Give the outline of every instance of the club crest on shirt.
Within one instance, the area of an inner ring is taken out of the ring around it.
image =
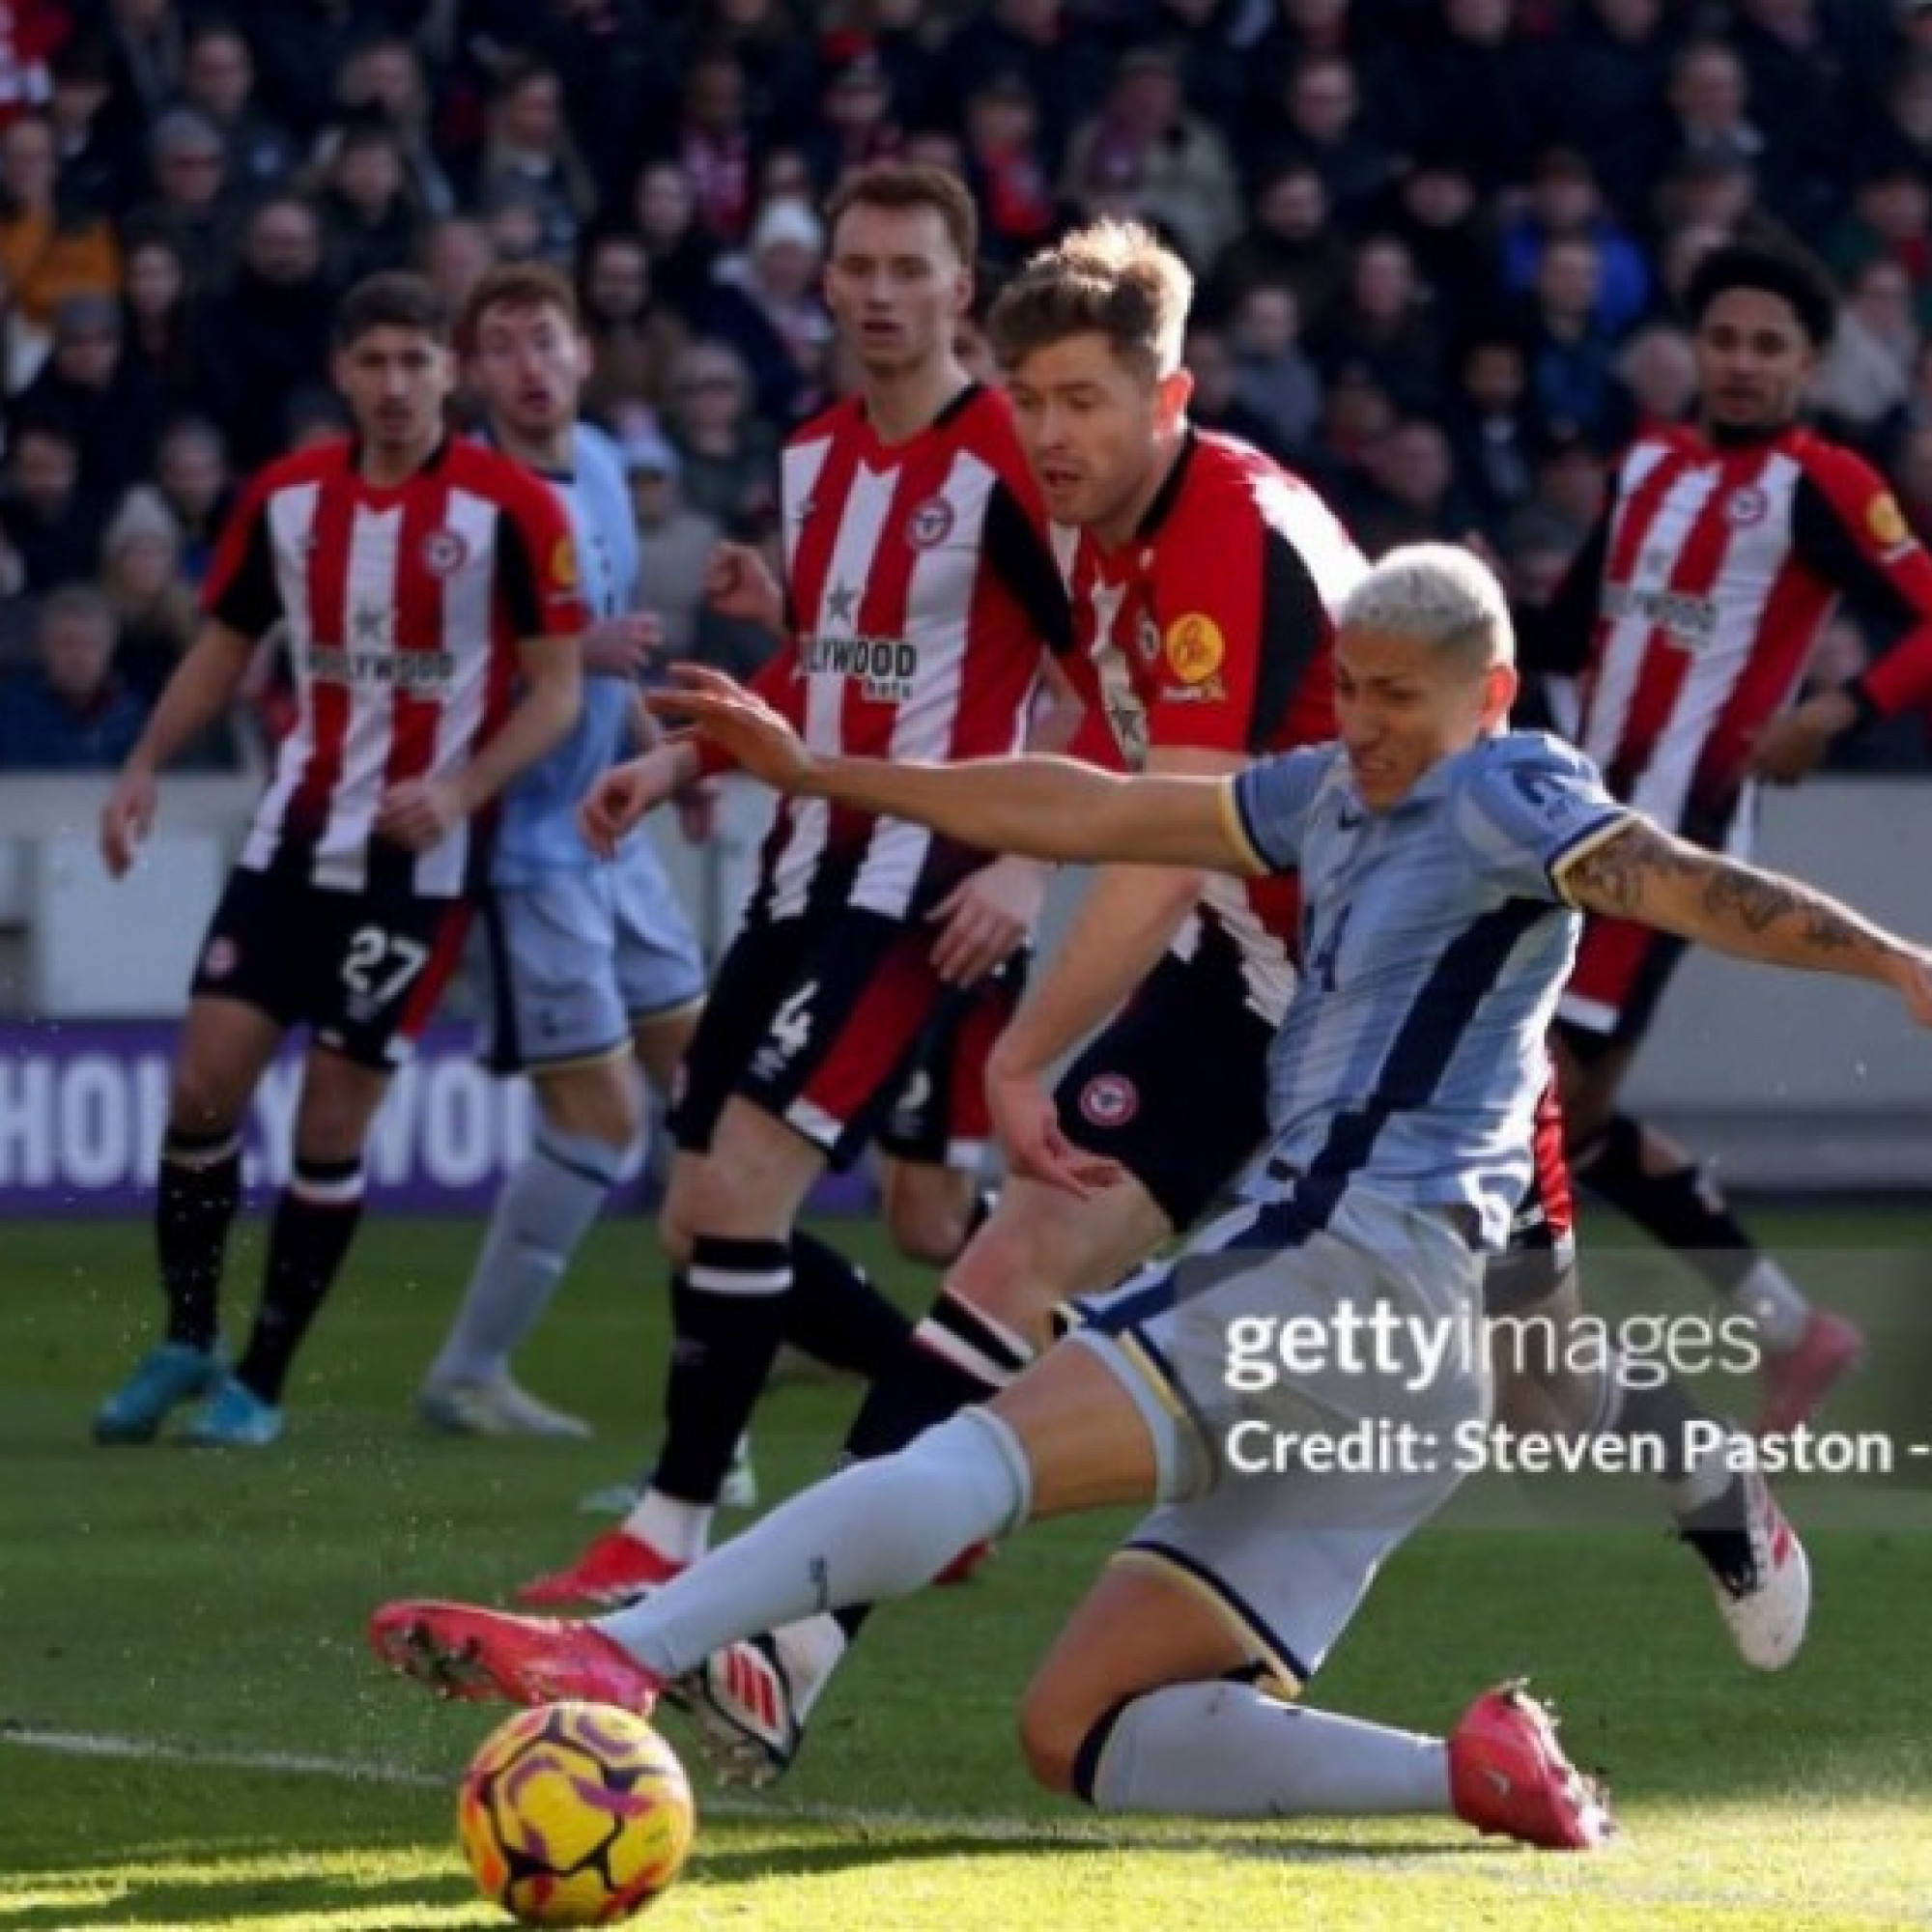
[[[450,576],[462,568],[470,554],[466,538],[450,529],[440,529],[431,532],[422,539],[420,554],[423,565],[431,574],[440,578]]]
[[[1735,528],[1752,527],[1764,521],[1769,512],[1769,499],[1761,489],[1747,485],[1733,491],[1726,500],[1723,513],[1728,524]]]
[[[952,532],[955,520],[952,505],[943,497],[933,496],[917,504],[908,515],[905,530],[906,542],[915,550],[930,550],[944,543]]]
[[[1081,1091],[1076,1103],[1081,1116],[1095,1127],[1110,1129],[1125,1126],[1137,1114],[1140,1102],[1137,1089],[1133,1082],[1117,1073],[1102,1073],[1092,1078]]]

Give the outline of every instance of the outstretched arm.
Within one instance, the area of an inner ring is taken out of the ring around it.
[[[1875,924],[1829,895],[1804,883],[1705,851],[1633,814],[1624,830],[1593,846],[1563,874],[1563,889],[1583,909],[1644,923],[1747,960],[1873,980],[1895,989],[1918,1023],[1932,1027],[1932,953]]]
[[[1246,871],[1253,863],[1230,821],[1227,781],[1207,777],[1122,778],[1063,758],[1020,757],[939,765],[815,756],[777,710],[724,674],[701,667],[677,667],[677,686],[650,697],[652,711],[690,724],[750,774],[784,792],[824,798],[866,811],[918,822],[980,848],[1072,862],[1117,861]]]

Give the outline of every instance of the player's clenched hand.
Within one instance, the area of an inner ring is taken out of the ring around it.
[[[589,626],[582,635],[582,648],[584,670],[590,674],[634,679],[664,645],[664,628],[659,616],[639,611],[602,620]]]
[[[783,628],[783,597],[780,584],[762,555],[752,546],[726,542],[716,546],[708,561],[703,586],[706,604],[721,616],[752,622],[775,634]]]
[[[453,786],[439,780],[408,780],[384,791],[374,821],[375,834],[412,852],[425,852],[445,839],[467,814],[461,797]]]
[[[1004,1074],[989,1066],[985,1087],[992,1122],[1011,1171],[1082,1199],[1104,1192],[1124,1179],[1124,1171],[1118,1163],[1079,1148],[1064,1135],[1052,1095],[1031,1075]]]
[[[699,736],[721,747],[740,768],[781,791],[799,790],[814,770],[814,760],[791,724],[763,699],[724,673],[703,666],[680,665],[672,668],[673,684],[649,696],[646,703],[653,715],[692,725]]]
[[[948,983],[967,986],[998,967],[1025,941],[1037,918],[1044,890],[1045,871],[1037,862],[1007,855],[975,871],[954,888],[927,916],[940,929],[930,955],[935,972]]]
[[[607,770],[579,804],[578,826],[587,845],[602,859],[612,860],[622,839],[669,794],[674,781],[674,769],[660,748]]]
[[[130,766],[120,773],[102,811],[99,839],[104,866],[111,877],[119,879],[130,868],[136,849],[152,829],[157,803],[157,786],[153,773],[141,766]]]

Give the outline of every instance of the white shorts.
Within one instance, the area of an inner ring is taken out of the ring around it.
[[[1357,1607],[1382,1560],[1457,1487],[1458,1428],[1487,1418],[1491,1389],[1481,1313],[1482,1261],[1449,1214],[1350,1190],[1319,1214],[1289,1201],[1244,1205],[1205,1227],[1175,1261],[1153,1264],[1104,1296],[1082,1297],[1069,1340],[1094,1351],[1119,1378],[1149,1422],[1157,1450],[1159,1505],[1134,1529],[1114,1561],[1155,1570],[1211,1603],[1271,1677],[1293,1691],[1318,1668]],[[1386,1349],[1372,1341],[1369,1319],[1403,1324]],[[1442,1350],[1442,1360],[1412,1351],[1412,1335]],[[1337,1468],[1345,1451],[1366,1466]]]
[[[487,1059],[495,1071],[511,1073],[598,1058],[627,1045],[638,1023],[696,1006],[705,994],[705,969],[698,944],[648,836],[632,838],[615,863],[561,872],[528,886],[494,887],[487,903],[485,924],[494,1008]]]

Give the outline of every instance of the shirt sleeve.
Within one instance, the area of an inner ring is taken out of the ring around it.
[[[1793,510],[1794,546],[1806,567],[1864,611],[1911,626],[1895,645],[1858,680],[1877,714],[1889,716],[1932,696],[1932,560],[1908,525],[1893,494],[1875,470],[1851,452],[1831,445],[1813,455],[1796,494]]]
[[[1226,781],[1223,809],[1229,827],[1251,870],[1258,873],[1290,871],[1298,867],[1309,812],[1334,761],[1330,748],[1302,748],[1260,761]]]
[[[1542,734],[1523,733],[1493,744],[1463,783],[1455,802],[1456,828],[1484,876],[1510,896],[1572,904],[1563,880],[1584,855],[1626,828],[1633,814],[1607,793],[1594,765],[1578,752]]]
[[[268,516],[269,490],[260,479],[245,495],[221,535],[200,598],[204,614],[242,636],[256,639],[266,635],[284,614],[276,574]]]
[[[1148,731],[1151,745],[1257,753],[1276,742],[1285,720],[1294,720],[1294,737],[1308,743],[1332,734],[1332,700],[1325,660],[1330,622],[1314,576],[1290,538],[1246,506],[1212,542],[1162,541],[1152,576],[1152,613],[1158,649],[1148,668]]]
[[[504,601],[514,634],[519,639],[572,636],[585,628],[588,622],[574,537],[563,506],[554,493],[540,484],[509,494],[502,507],[497,554],[497,589]]]

